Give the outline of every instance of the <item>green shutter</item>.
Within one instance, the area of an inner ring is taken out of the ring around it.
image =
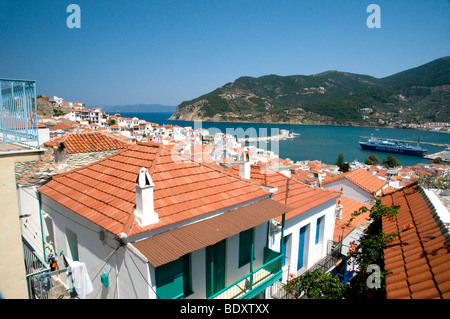
[[[222,240],[222,241],[214,245],[206,247],[206,259],[205,257],[206,265],[206,296],[207,298],[219,291],[225,287],[226,256],[226,240]]]
[[[253,240],[254,236],[254,232],[253,228],[252,228],[245,231],[244,231],[239,234],[239,267],[241,267],[245,265],[250,262],[251,255],[252,251]]]
[[[155,269],[156,285],[156,289],[157,297],[161,299],[175,299],[184,297],[191,291],[190,274],[190,256],[188,254],[180,258],[167,264],[160,266]]]

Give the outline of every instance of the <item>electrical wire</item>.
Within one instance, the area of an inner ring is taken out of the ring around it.
[[[138,271],[144,280],[147,284],[152,290],[155,294],[158,299],[161,299],[158,295],[154,289],[147,280],[138,267],[135,262],[133,258],[128,250],[129,249],[125,249],[125,250],[130,257],[130,258]],[[127,248],[126,246],[125,248]]]
[[[103,267],[101,267],[97,274],[93,277],[91,281],[94,281],[96,278],[100,273],[114,253],[120,248],[120,245],[116,248],[106,257],[91,270],[90,273],[95,269],[103,262],[105,262],[104,263]]]

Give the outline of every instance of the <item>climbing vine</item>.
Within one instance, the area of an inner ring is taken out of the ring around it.
[[[357,266],[354,272],[354,276],[346,292],[346,298],[385,298],[385,279],[390,270],[384,268],[384,249],[398,236],[398,232],[386,234],[382,232],[382,222],[383,218],[395,218],[398,212],[399,206],[383,206],[378,198],[375,203],[370,210],[366,207],[362,207],[353,213],[349,223],[357,216],[369,211],[369,218],[372,222],[361,237],[358,244],[351,242],[348,256],[346,261],[350,264],[353,263]],[[376,275],[379,281],[375,284],[371,284],[372,269],[375,266],[379,271]]]
[[[353,213],[348,223],[349,224],[359,215],[369,212],[370,224],[357,243],[351,241],[348,255],[344,262],[352,263],[356,265],[353,278],[348,285],[341,283],[339,278],[329,273],[324,273],[319,270],[309,272],[297,277],[291,274],[289,280],[283,288],[290,293],[296,298],[304,297],[312,299],[336,299],[385,298],[385,277],[390,271],[384,268],[384,250],[399,234],[394,232],[389,234],[382,233],[382,222],[383,218],[395,218],[400,206],[386,206],[382,205],[380,200],[376,199],[375,203],[370,210],[366,207],[362,207]],[[370,280],[374,274],[378,280],[373,283]],[[409,224],[408,228],[413,226]]]
[[[316,270],[312,272],[308,272],[295,278],[293,274],[290,274],[290,279],[283,288],[297,299],[303,296],[309,299],[341,299],[346,289],[346,285],[342,284],[337,277],[329,273],[324,273],[319,270]]]

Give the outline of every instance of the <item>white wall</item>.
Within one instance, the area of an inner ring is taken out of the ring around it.
[[[334,199],[325,203],[286,221],[284,235],[286,237],[290,235],[290,239],[287,243],[285,252],[287,257],[285,265],[283,268],[283,282],[287,279],[288,274],[300,275],[326,255],[327,251],[327,241],[333,239],[335,220],[335,206],[336,200]],[[305,237],[305,243],[303,267],[297,271],[297,266],[299,246],[300,228],[307,226]],[[281,232],[277,231],[271,238],[271,249],[280,251],[280,242]],[[321,226],[321,236],[318,244],[315,243],[317,219],[325,215],[324,220]]]
[[[249,263],[240,268],[239,267],[239,234],[227,238],[226,243],[226,264],[225,287],[246,275],[250,273],[250,265]],[[204,248],[191,253],[191,262],[192,286],[193,294],[188,297],[190,299],[202,299],[206,298],[206,266],[205,262],[206,250]],[[253,262],[253,268],[254,270],[263,265],[264,248],[266,244],[267,232],[267,223],[263,223],[255,227],[254,236],[254,251],[255,259]]]
[[[39,144],[41,145],[46,142],[50,140],[50,133],[48,128],[39,128],[38,131],[38,136]]]
[[[112,234],[54,201],[42,194],[42,215],[48,214],[47,218],[51,218],[54,230],[55,244],[56,253],[63,251],[66,256],[71,256],[66,236],[67,229],[76,234],[77,238],[79,261],[85,264],[94,288],[91,294],[87,295],[87,299],[112,299],[116,298],[125,299],[148,299],[152,290],[147,283],[152,284],[149,265],[129,248],[121,247],[116,250],[119,245],[117,238]],[[110,284],[108,288],[103,285],[100,278],[104,272],[108,275]],[[68,286],[66,274],[60,274],[61,281]],[[65,268],[62,259],[58,258],[59,268]],[[103,230],[104,240],[100,239],[100,234]]]
[[[35,250],[38,255],[45,260],[44,251],[42,243],[42,238],[41,223],[39,211],[39,204],[37,198],[37,187],[33,186],[34,187],[18,187],[18,199],[19,215],[24,215],[28,217],[21,217],[21,229],[22,235]],[[44,231],[44,240],[48,239],[49,235],[48,231]]]
[[[360,202],[366,203],[370,203],[371,195],[371,194],[365,191],[353,183],[346,179],[342,179],[342,180],[337,181],[323,185],[323,188],[327,189],[336,190],[340,191],[342,187],[343,189],[343,195],[353,199]]]
[[[42,212],[46,219],[51,219],[51,223],[44,223],[44,233],[48,235],[47,224],[52,225],[54,232],[55,251],[59,253],[63,250],[66,257],[70,257],[70,249],[68,245],[66,233],[68,229],[77,235],[79,261],[85,263],[95,291],[88,295],[86,299],[139,299],[156,298],[155,275],[155,269],[143,256],[130,245],[126,247],[120,247],[116,252],[112,253],[119,245],[117,238],[112,234],[47,197],[42,194]],[[249,273],[250,264],[238,268],[239,250],[239,234],[227,239],[226,248],[226,260],[227,266],[225,287]],[[205,249],[201,249],[191,253],[191,277],[193,293],[187,298],[205,298],[206,292]],[[254,248],[255,258],[253,265],[254,270],[262,265],[267,233],[267,222],[255,227],[255,244]],[[23,203],[28,202],[25,206],[32,206],[37,204],[37,199],[33,204],[33,197],[23,190]],[[103,273],[108,274],[110,286],[106,289],[101,282],[100,278]],[[60,274],[61,281],[68,286],[66,274]],[[65,268],[60,257],[58,261],[60,268]],[[100,241],[100,231],[104,231],[104,240]]]

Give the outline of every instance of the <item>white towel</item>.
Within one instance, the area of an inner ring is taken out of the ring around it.
[[[80,299],[85,299],[87,295],[93,291],[93,286],[91,281],[85,264],[77,261],[69,261],[69,266],[68,272],[72,274],[73,285]]]

